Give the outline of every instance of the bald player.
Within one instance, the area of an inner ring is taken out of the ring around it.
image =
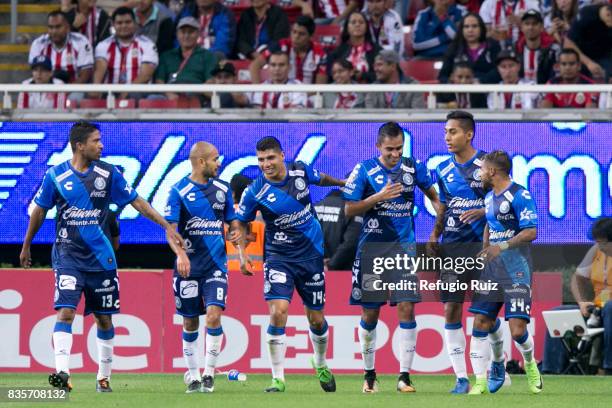
[[[182,335],[183,355],[188,369],[186,393],[201,392],[213,392],[215,367],[221,347],[223,334],[221,323],[221,315],[225,307],[227,292],[227,265],[224,234],[224,222],[230,224],[228,240],[244,248],[234,210],[232,195],[229,184],[218,179],[217,176],[220,165],[218,151],[213,145],[205,142],[196,142],[190,152],[192,172],[174,185],[170,190],[165,213],[166,220],[179,231],[185,241],[185,251],[179,247],[173,248],[177,254],[173,283],[174,294],[177,313],[183,316],[183,331]],[[206,339],[205,343],[206,355],[204,373],[200,375],[196,345],[198,336],[199,318],[201,314],[206,314]],[[241,259],[241,268],[247,275],[252,273],[245,265],[250,261],[244,255]]]

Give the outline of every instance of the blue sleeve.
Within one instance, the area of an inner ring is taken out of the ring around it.
[[[167,202],[164,213],[165,219],[170,223],[178,223],[180,218],[181,206],[181,199],[179,194],[175,187],[171,188],[169,193]]]
[[[226,195],[225,207],[224,214],[225,222],[229,223],[237,218],[234,208],[234,204],[232,195],[232,191],[229,187],[226,193]]]
[[[439,189],[438,193],[439,197],[439,201],[444,204],[446,204],[446,198],[444,185],[444,181],[437,170],[436,171],[435,173],[437,182]]]
[[[113,166],[112,176],[111,195],[111,200],[120,207],[124,207],[134,201],[138,196],[137,192],[131,187],[117,168]]]
[[[439,35],[435,35],[435,32],[440,28],[439,19],[436,24],[431,24],[427,14],[423,12],[418,15],[414,26],[416,26],[413,37],[413,45],[415,50],[424,50],[437,47],[448,40],[448,36],[444,32]],[[435,39],[438,41],[431,41]],[[443,23],[442,27],[444,27]]]
[[[315,169],[311,166],[303,162],[299,161],[299,163],[303,165],[304,167],[309,184],[313,184],[317,185],[320,183],[321,179],[319,171]]]
[[[210,51],[218,51],[223,53],[226,57],[230,56],[235,40],[236,31],[235,28],[235,20],[230,12],[225,12],[216,16],[214,23],[215,37],[215,41]]]
[[[236,212],[236,217],[239,221],[246,222],[250,222],[254,220],[258,208],[258,204],[252,192],[250,187],[244,190],[240,203]]]
[[[416,174],[416,183],[421,190],[425,191],[429,189],[433,184],[429,169],[427,168],[425,164],[418,160],[417,160],[415,164]]]
[[[519,228],[521,229],[533,228],[537,227],[537,212],[535,202],[532,198],[530,192],[523,188],[519,193],[516,194],[512,203],[515,215],[519,217]]]
[[[346,201],[358,201],[362,200],[368,181],[367,176],[364,169],[362,164],[357,164],[349,176],[343,189],[343,196]]]
[[[56,189],[52,177],[50,169],[45,175],[42,183],[35,197],[34,201],[38,206],[47,210],[55,206],[56,197]]]

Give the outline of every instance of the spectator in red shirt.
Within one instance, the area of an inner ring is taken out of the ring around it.
[[[290,67],[289,78],[298,80],[308,84],[315,83],[322,84],[327,83],[326,64],[326,54],[322,45],[311,40],[315,30],[315,24],[312,18],[305,16],[299,16],[291,29],[290,38],[280,39],[278,47],[266,47],[251,64],[249,68],[252,83],[261,83],[260,75],[260,71],[268,61],[272,51],[276,48],[289,55]]]
[[[536,10],[531,9],[524,13],[521,19],[521,31],[523,35],[516,45],[516,52],[522,59],[521,76],[527,80],[541,84],[545,83],[554,76],[554,66],[558,58],[560,47],[551,36],[544,31],[543,20],[542,15]]]
[[[559,59],[560,75],[547,82],[550,84],[590,84],[594,83],[591,79],[579,73],[581,68],[579,55],[574,49],[565,48],[561,52]],[[575,93],[547,93],[540,106],[542,108],[593,108],[597,107],[597,94],[586,92],[579,92]]]
[[[347,59],[352,63],[356,71],[356,80],[361,83],[370,83],[375,80],[374,65],[374,59],[380,50],[380,46],[374,43],[372,39],[368,22],[366,17],[362,12],[356,11],[351,13],[345,21],[341,37],[341,43],[331,54],[329,60],[334,61],[338,59]],[[332,66],[328,66],[329,72]]]

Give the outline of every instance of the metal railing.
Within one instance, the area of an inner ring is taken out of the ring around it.
[[[420,93],[427,95],[427,109],[436,109],[436,94],[445,93],[493,93],[494,109],[502,109],[500,95],[504,93],[528,93],[535,94],[558,93],[596,93],[605,98],[604,110],[612,109],[612,84],[538,85],[519,84],[517,85],[489,84],[454,85],[450,84],[353,84],[345,85],[327,84],[323,85],[303,84],[288,84],[284,85],[268,84],[114,84],[45,84],[41,85],[33,84],[0,84],[0,90],[3,94],[3,109],[12,109],[11,93],[28,92],[99,93],[106,94],[107,109],[115,109],[115,94],[124,93],[141,93],[150,94],[177,93],[200,94],[207,93],[212,94],[211,101],[211,109],[220,109],[219,93],[285,92],[294,92],[314,94],[313,105],[316,110],[322,108],[323,102],[321,94],[330,92],[335,93],[344,92],[367,93],[385,92]]]

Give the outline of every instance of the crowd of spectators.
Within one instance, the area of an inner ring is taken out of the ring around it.
[[[227,83],[391,84],[414,83],[424,76],[405,67],[404,62],[411,59],[428,61],[441,63],[436,83],[567,84],[611,83],[612,70],[612,3],[602,0],[430,0],[416,13],[400,15],[408,9],[406,0],[188,0],[181,1],[127,0],[109,14],[98,3],[104,0],[60,0],[56,11],[49,13],[47,21],[48,32],[32,41],[29,56],[33,76],[23,83],[109,83],[122,84],[173,83],[182,84]],[[536,107],[595,108],[602,105],[597,93],[553,94],[497,94],[498,100],[492,95],[449,93],[438,95],[438,107],[480,108],[493,107],[524,109]],[[323,102],[325,108],[425,108],[423,94],[375,93],[365,95],[350,93],[324,95]],[[252,107],[288,109],[314,106],[311,94],[270,92],[247,95],[229,94],[222,97],[222,107]],[[65,100],[73,102],[104,97],[94,94],[47,95],[42,93],[23,93],[19,98],[19,108],[62,108]],[[156,94],[119,95],[120,99],[190,100],[190,106],[210,106],[210,95]],[[333,32],[335,27],[337,39],[329,43],[318,42],[317,32]]]

